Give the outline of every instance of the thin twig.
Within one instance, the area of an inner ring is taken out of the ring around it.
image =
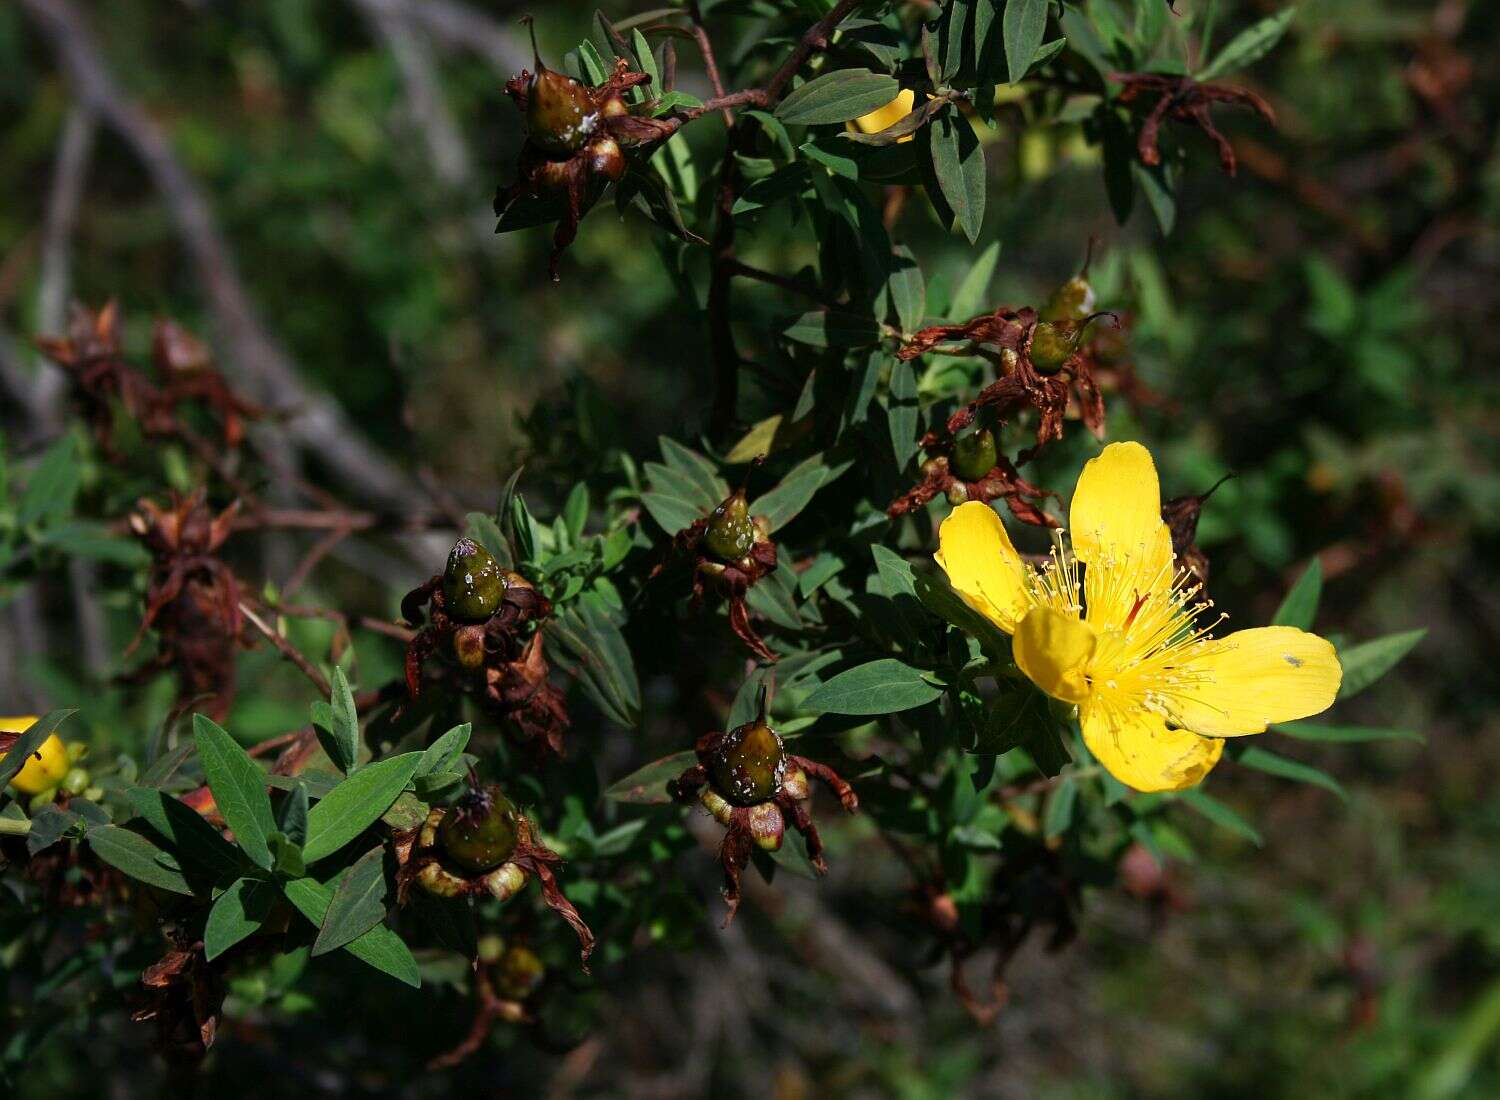
[[[331,687],[328,681],[317,667],[291,643],[262,620],[246,602],[240,601],[239,610],[279,652],[295,665],[315,686],[322,697],[330,697]]]

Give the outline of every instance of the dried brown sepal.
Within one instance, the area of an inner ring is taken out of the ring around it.
[[[170,937],[171,945],[165,955],[142,972],[143,1004],[130,1016],[135,1022],[153,1021],[156,1026],[158,1051],[170,1061],[181,1063],[199,1062],[213,1044],[221,1015],[225,986],[219,974],[206,960],[202,941],[188,942],[186,938],[175,934]]]
[[[1002,498],[1016,518],[1025,523],[1052,528],[1059,527],[1059,522],[1041,508],[1048,496],[1056,498],[1057,494],[1034,485],[1020,475],[1010,461],[1002,456],[992,470],[976,481],[965,481],[952,472],[948,455],[939,454],[923,465],[923,480],[888,506],[888,515],[897,518],[922,507],[941,494],[959,502],[974,500],[987,502]],[[929,450],[942,446],[934,441]]]
[[[476,969],[475,980],[477,1002],[474,1020],[465,1038],[449,1050],[429,1060],[426,1067],[430,1070],[441,1070],[455,1067],[468,1060],[482,1047],[496,1022],[519,1023],[531,1023],[535,1019],[523,1002],[497,995],[488,967],[482,964]]]
[[[1222,170],[1233,177],[1237,170],[1237,159],[1233,146],[1213,122],[1211,107],[1214,103],[1224,103],[1249,108],[1273,126],[1276,122],[1274,110],[1264,98],[1249,89],[1213,83],[1199,83],[1188,76],[1153,73],[1112,73],[1111,78],[1124,86],[1118,97],[1120,103],[1131,104],[1152,93],[1158,97],[1143,120],[1137,143],[1138,154],[1143,163],[1154,166],[1161,162],[1159,139],[1161,125],[1168,120],[1197,127],[1216,144]]]
[[[718,559],[706,546],[710,519],[704,516],[675,535],[664,559],[651,570],[650,577],[654,578],[663,572],[671,560],[692,559],[692,607],[696,610],[701,607],[706,594],[711,588],[725,599],[731,629],[758,657],[770,663],[779,659],[751,625],[746,597],[749,588],[777,568],[777,547],[767,534],[765,522],[758,517],[754,523],[754,536],[749,550],[743,557],[727,562]]]
[[[234,698],[236,653],[242,625],[240,582],[218,553],[231,532],[240,507],[236,501],[216,515],[206,505],[206,494],[201,488],[185,498],[173,493],[166,508],[143,498],[128,521],[130,529],[153,555],[142,622],[125,653],[130,654],[152,628],[157,632],[158,648],[155,657],[132,675],[132,679],[147,679],[168,668],[179,673],[179,702],[205,701],[204,713],[219,721],[227,713]]]
[[[219,419],[224,445],[234,447],[243,440],[243,422],[263,415],[259,407],[235,394],[212,364],[209,348],[171,320],[157,320],[153,335],[153,362],[158,376],[154,379],[126,362],[120,340],[120,312],[113,300],[97,312],[73,302],[66,336],[36,338],[37,347],[68,374],[76,398],[102,449],[114,456],[115,405],[119,405],[147,439],[181,439],[198,449],[199,439],[178,414],[181,407],[197,403]]]
[[[1227,474],[1201,495],[1190,494],[1173,498],[1163,503],[1161,510],[1162,518],[1171,533],[1173,552],[1183,566],[1193,573],[1199,585],[1207,585],[1209,570],[1209,560],[1195,544],[1196,530],[1204,504],[1215,491],[1234,475]]]
[[[408,645],[403,663],[407,694],[414,700],[422,694],[425,679],[434,678],[427,664],[435,656],[443,659],[439,676],[474,694],[489,713],[502,720],[513,739],[539,755],[562,755],[570,723],[564,694],[552,681],[538,625],[552,613],[551,603],[518,573],[508,573],[504,594],[492,616],[482,624],[457,622],[447,611],[441,576],[436,575],[406,594],[401,603],[403,619],[420,628]],[[456,645],[464,648],[465,657],[456,655]]]

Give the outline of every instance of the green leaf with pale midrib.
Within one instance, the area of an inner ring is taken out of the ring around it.
[[[310,864],[335,852],[383,815],[410,781],[422,757],[421,753],[412,752],[365,766],[339,784],[308,811],[307,838],[303,848],[304,859]]]

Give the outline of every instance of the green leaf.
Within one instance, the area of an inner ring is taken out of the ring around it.
[[[387,910],[387,879],[385,871],[385,849],[377,846],[363,856],[342,875],[332,897],[311,952],[314,957],[343,947],[380,923],[385,917]]]
[[[962,322],[985,311],[989,302],[988,289],[997,266],[1002,244],[997,240],[988,244],[969,269],[953,296],[946,316]]]
[[[880,327],[874,318],[868,315],[830,309],[818,309],[802,314],[783,329],[782,333],[787,339],[814,347],[856,347],[874,344],[880,337]]]
[[[787,95],[775,109],[774,115],[787,125],[815,125],[839,123],[857,118],[884,106],[896,97],[900,89],[898,81],[893,77],[863,69],[843,69],[822,75],[802,85]]]
[[[335,765],[345,775],[355,769],[358,759],[360,732],[357,712],[350,687],[342,669],[336,666],[333,672],[330,705],[332,713],[331,742],[323,745]]]
[[[922,271],[911,249],[905,245],[897,245],[894,249],[890,272],[887,282],[887,290],[899,324],[903,332],[912,332],[918,328],[925,314],[926,293],[925,282]]]
[[[1028,685],[1018,684],[1006,691],[991,705],[971,751],[979,755],[999,755],[1029,744],[1042,744],[1050,737],[1055,737],[1056,723],[1046,696]]]
[[[206,920],[204,936],[204,949],[206,960],[211,961],[261,928],[269,914],[276,897],[274,886],[264,880],[241,877],[233,882],[215,901]]]
[[[667,784],[697,763],[696,754],[690,749],[665,757],[648,764],[610,785],[604,792],[604,798],[611,801],[640,805],[669,804],[672,800],[667,791]]]
[[[551,651],[555,662],[581,683],[586,693],[610,719],[624,726],[639,724],[641,704],[639,679],[630,649],[616,621],[619,613],[608,606],[596,592],[583,595],[543,627],[549,639],[558,643]]]
[[[887,419],[893,454],[898,470],[904,470],[919,449],[918,430],[920,412],[914,363],[898,362],[892,363],[889,383]]]
[[[193,888],[177,867],[169,854],[138,833],[123,827],[112,825],[100,825],[90,829],[87,834],[87,842],[99,858],[130,877],[171,892],[190,896],[194,894]]]
[[[305,841],[310,794],[307,783],[298,782],[294,788],[282,799],[277,813],[278,830],[290,841],[299,846]]]
[[[420,972],[410,951],[398,935],[386,926],[378,924],[345,946],[346,951],[375,968],[414,988],[420,988]],[[332,891],[309,877],[285,883],[283,889],[288,900],[314,925],[321,928],[332,900]]]
[[[983,616],[969,607],[951,587],[945,576],[937,573],[919,573],[914,576],[914,586],[918,598],[928,610],[977,640],[990,661],[997,665],[1009,664],[1011,657],[1011,639]]]
[[[1426,635],[1424,628],[1387,636],[1347,648],[1338,654],[1343,673],[1338,699],[1344,699],[1359,693],[1377,681],[1406,656]]]
[[[1272,753],[1258,747],[1251,746],[1238,754],[1237,763],[1278,777],[1322,787],[1347,801],[1347,794],[1339,783],[1330,775],[1314,767]]]
[[[706,510],[684,499],[657,492],[645,492],[641,497],[643,505],[648,513],[668,535],[673,535],[690,526],[707,514]]]
[[[472,723],[464,723],[454,727],[436,739],[422,753],[413,778],[451,769],[465,749],[472,733]]]
[[[306,874],[307,861],[303,854],[301,845],[293,841],[284,833],[278,830],[268,836],[268,846],[272,856],[272,870],[276,877],[283,880],[301,878]]]
[[[240,848],[261,868],[271,870],[272,860],[266,839],[276,830],[264,772],[226,731],[202,714],[194,714],[194,727],[198,753],[217,806]]]
[[[183,861],[208,873],[214,882],[230,881],[239,876],[243,868],[237,850],[196,811],[179,800],[157,789],[136,787],[129,790],[127,795],[133,807],[161,837],[169,843]]]
[[[790,521],[804,509],[818,490],[829,480],[833,471],[826,465],[824,456],[821,452],[808,458],[788,472],[778,485],[752,502],[749,507],[751,516],[764,516],[772,533]]]
[[[1272,619],[1272,625],[1289,626],[1306,631],[1312,628],[1320,600],[1322,585],[1322,572],[1319,559],[1314,559],[1289,591]]]
[[[1076,781],[1069,775],[1061,781],[1048,798],[1043,820],[1043,834],[1048,839],[1062,835],[1073,823],[1076,806],[1078,789]]]
[[[30,479],[18,505],[16,521],[23,528],[42,521],[54,521],[71,513],[81,481],[81,470],[74,435],[68,434],[58,439],[45,453],[31,474]]]
[[[1130,165],[1130,170],[1140,190],[1145,196],[1164,237],[1170,234],[1175,224],[1176,212],[1176,202],[1171,173],[1167,165],[1147,166],[1134,159]]]
[[[956,107],[940,114],[929,128],[929,149],[934,173],[943,198],[954,213],[957,223],[971,243],[976,243],[983,224],[986,195],[986,174],[983,150],[969,122]]]
[[[1022,79],[1030,67],[1044,36],[1048,10],[1048,0],[1006,0],[1003,18],[1003,28],[1005,52],[1009,82],[1014,83]]]
[[[1341,743],[1352,743],[1385,740],[1399,740],[1425,743],[1425,736],[1415,731],[1392,728],[1343,725],[1327,725],[1305,721],[1272,724],[1271,728],[1277,732],[1302,740]]]
[[[1196,74],[1195,79],[1201,82],[1210,81],[1251,65],[1271,51],[1284,34],[1296,13],[1296,6],[1292,5],[1259,21],[1243,31],[1229,42],[1210,63]]]
[[[882,658],[842,672],[815,688],[803,703],[809,712],[857,715],[883,715],[910,709],[932,701],[943,694],[943,689],[926,679],[929,674],[893,658]]]
[[[353,839],[384,814],[410,781],[423,755],[413,752],[367,765],[341,782],[308,812],[307,841],[303,846],[304,857],[310,865],[335,852]]]
[[[20,734],[0,760],[0,791],[24,767],[29,757],[34,754],[67,718],[77,712],[77,708],[63,708],[49,712]]]
[[[1179,793],[1177,800],[1221,827],[1249,840],[1258,846],[1264,846],[1263,839],[1256,829],[1229,807],[1198,789],[1192,789]]]
[[[728,484],[719,476],[717,466],[704,455],[681,444],[667,436],[658,436],[658,444],[664,460],[669,467],[687,478],[697,488],[703,500],[713,507],[729,495]]]
[[[106,524],[90,521],[73,521],[50,526],[43,531],[38,543],[72,556],[134,568],[146,564],[150,559],[149,552],[138,543],[114,534]]]

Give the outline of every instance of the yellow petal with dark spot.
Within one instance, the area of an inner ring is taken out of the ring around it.
[[[940,548],[934,559],[946,573],[951,584],[967,604],[1008,633],[1013,633],[1017,624],[1031,606],[1025,583],[1025,566],[1010,539],[998,514],[986,504],[975,501],[959,505],[942,523],[939,533]]]
[[[1220,759],[1224,745],[1222,740],[1203,737],[1186,730],[1168,728],[1159,716],[1143,710],[1107,708],[1096,704],[1080,707],[1080,723],[1086,745],[1101,765],[1123,784],[1141,792],[1181,790],[1198,784]]]
[[[1202,644],[1177,670],[1178,685],[1166,703],[1175,724],[1202,734],[1219,737],[1263,732],[1269,724],[1313,716],[1328,708],[1336,699],[1343,673],[1333,646],[1325,639],[1292,627],[1273,626],[1243,630]]]

